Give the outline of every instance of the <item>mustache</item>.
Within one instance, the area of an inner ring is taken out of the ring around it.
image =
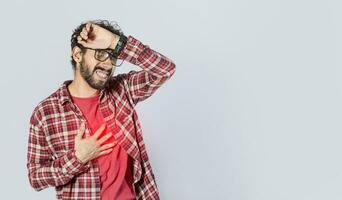
[[[105,69],[99,66],[95,66],[93,70],[93,74],[96,70],[99,70],[97,69],[108,72],[110,75],[112,71],[112,68],[108,70]]]

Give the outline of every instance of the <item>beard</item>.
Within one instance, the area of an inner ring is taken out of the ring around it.
[[[90,71],[90,68],[82,61],[80,64],[80,73],[81,75],[84,79],[91,87],[95,89],[100,90],[106,87],[113,73],[113,68],[109,70],[105,70],[105,69],[99,66],[99,64],[94,67],[93,71]],[[101,74],[107,74],[107,77],[103,80],[97,79],[96,81],[96,76],[95,78],[97,72],[101,72]]]

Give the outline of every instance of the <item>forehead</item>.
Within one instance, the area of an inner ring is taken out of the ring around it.
[[[89,52],[93,54],[96,52],[99,53],[109,53],[110,54],[109,50],[107,49],[93,49],[85,48],[86,52]]]
[[[84,49],[83,52],[84,50],[84,55],[94,55],[95,54],[95,50],[89,49]]]

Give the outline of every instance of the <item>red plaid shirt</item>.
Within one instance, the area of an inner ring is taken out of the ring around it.
[[[75,155],[74,146],[74,138],[82,122],[86,122],[84,116],[71,99],[67,86],[72,81],[66,81],[58,90],[41,102],[34,110],[30,120],[27,160],[28,175],[30,183],[35,190],[39,191],[50,186],[54,186],[57,193],[57,199],[100,199],[100,185],[99,168],[95,160],[82,164]],[[139,66],[144,70],[138,71],[132,71],[112,77],[107,88],[100,90],[99,107],[109,129],[118,126],[119,130],[114,138],[119,141],[119,143],[133,159],[134,191],[137,200],[154,200],[159,199],[158,190],[146,150],[138,117],[134,108],[137,103],[149,97],[166,81],[175,73],[175,64],[169,59],[159,53],[154,51],[130,35],[125,47],[119,57],[135,65]],[[89,135],[89,127],[86,127],[86,134]]]

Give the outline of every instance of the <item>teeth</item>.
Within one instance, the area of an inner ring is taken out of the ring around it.
[[[96,70],[96,73],[102,78],[107,78],[109,73],[105,71],[100,70]]]

